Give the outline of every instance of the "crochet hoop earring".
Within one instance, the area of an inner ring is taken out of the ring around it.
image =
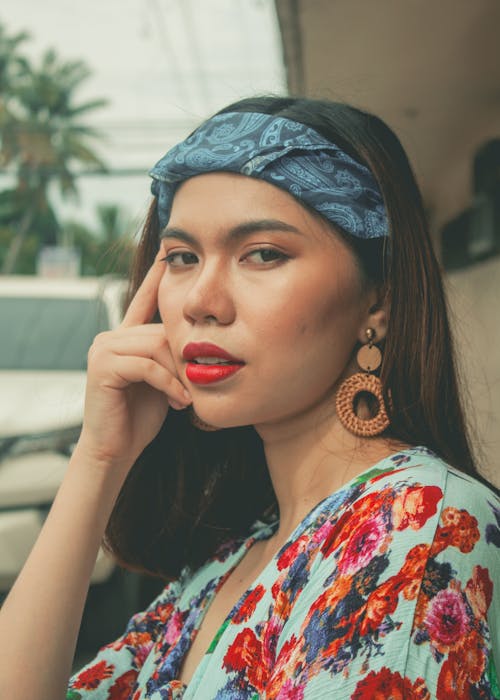
[[[361,437],[372,437],[380,434],[391,424],[389,419],[383,397],[381,380],[377,377],[369,374],[380,366],[382,359],[382,355],[378,347],[372,343],[376,332],[371,328],[367,328],[366,333],[369,343],[361,347],[357,354],[357,363],[364,372],[359,372],[346,379],[341,385],[336,395],[336,411],[342,425],[350,432]],[[370,393],[377,402],[378,410],[374,416],[366,420],[359,418],[355,411],[355,399],[361,393]]]

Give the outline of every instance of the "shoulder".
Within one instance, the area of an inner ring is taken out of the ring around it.
[[[360,499],[365,495],[383,493],[397,500],[393,512],[394,525],[399,529],[412,512],[426,520],[430,510],[434,510],[434,514],[440,517],[447,508],[448,518],[454,510],[465,511],[485,524],[490,526],[484,533],[485,539],[496,541],[500,511],[500,500],[493,490],[473,477],[451,466],[426,448],[418,447],[393,455],[382,462],[373,474],[366,472],[366,479],[361,476],[362,484]],[[414,530],[417,523],[413,522]]]
[[[499,502],[494,493],[481,483],[453,468],[427,450],[420,448],[391,456],[346,486],[347,496],[338,507],[338,499],[330,504],[328,515],[314,535],[320,550],[306,590],[308,613],[294,633],[305,647],[314,635],[327,634],[325,649],[314,647],[315,663],[323,669],[334,667],[343,673],[343,697],[366,698],[388,688],[388,677],[395,687],[409,694],[419,688],[427,688],[428,696],[445,700],[456,697],[492,697],[486,693],[495,683],[495,667],[499,666],[500,573],[499,538]],[[469,694],[465,696],[455,684],[456,677]]]
[[[378,495],[388,488],[392,494],[392,540],[390,550],[390,576],[386,580],[399,591],[398,611],[406,610],[409,622],[405,672],[415,681],[424,678],[429,689],[439,698],[483,696],[490,697],[491,688],[496,686],[496,670],[500,662],[500,501],[494,492],[476,479],[450,466],[433,454],[414,455],[402,468],[391,472],[367,486],[367,491]]]
[[[417,448],[389,458],[394,467],[373,476],[363,482],[361,491],[353,505],[353,512],[362,513],[364,518],[371,523],[383,520],[385,529],[389,531],[392,546],[389,550],[392,564],[400,564],[403,558],[408,562],[413,558],[430,566],[437,561],[447,560],[457,574],[468,579],[477,565],[487,566],[493,578],[500,580],[500,500],[492,490],[476,479],[452,467],[425,448]],[[388,467],[385,459],[381,467]],[[424,570],[419,566],[420,573],[424,576]]]

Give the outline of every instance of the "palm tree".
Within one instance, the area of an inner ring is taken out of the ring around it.
[[[7,34],[3,24],[0,23],[0,132],[2,135],[0,142],[0,164],[3,165],[7,163],[9,158],[8,153],[4,151],[7,144],[3,138],[3,131],[11,118],[9,103],[10,99],[15,91],[15,86],[27,70],[27,61],[18,53],[20,45],[28,39],[28,34],[23,32],[11,36]]]
[[[4,163],[16,169],[17,185],[11,193],[12,210],[23,213],[17,217],[14,235],[3,263],[2,273],[7,274],[14,270],[19,252],[27,233],[39,217],[52,219],[57,224],[57,219],[50,203],[48,192],[49,184],[53,182],[58,184],[63,197],[75,197],[77,193],[75,167],[101,171],[105,170],[104,164],[94,151],[90,142],[98,136],[97,130],[83,124],[80,120],[94,110],[105,105],[107,101],[99,99],[82,103],[75,103],[75,92],[91,73],[82,61],[62,62],[53,50],[47,50],[38,69],[24,59],[25,70],[18,75],[11,93],[8,122],[2,130],[2,151]]]
[[[115,204],[98,204],[96,208],[96,227],[90,228],[80,222],[70,220],[63,223],[63,236],[71,247],[75,247],[81,252],[82,275],[94,275],[111,274],[127,276],[129,272],[135,247],[133,236],[136,223],[130,219],[124,210]]]

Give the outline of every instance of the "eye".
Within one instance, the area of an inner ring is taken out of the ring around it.
[[[243,259],[245,262],[249,261],[256,264],[262,264],[279,262],[283,262],[290,258],[286,255],[277,249],[271,248],[259,248],[245,255]]]
[[[193,253],[185,251],[181,251],[168,254],[162,259],[171,267],[182,267],[191,265],[196,264],[198,260],[197,256]]]

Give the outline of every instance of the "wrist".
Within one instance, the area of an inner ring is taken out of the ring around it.
[[[104,450],[96,448],[86,437],[83,431],[74,449],[70,462],[70,468],[73,469],[83,470],[104,483],[117,483],[122,484],[135,460],[116,456],[108,453]]]

